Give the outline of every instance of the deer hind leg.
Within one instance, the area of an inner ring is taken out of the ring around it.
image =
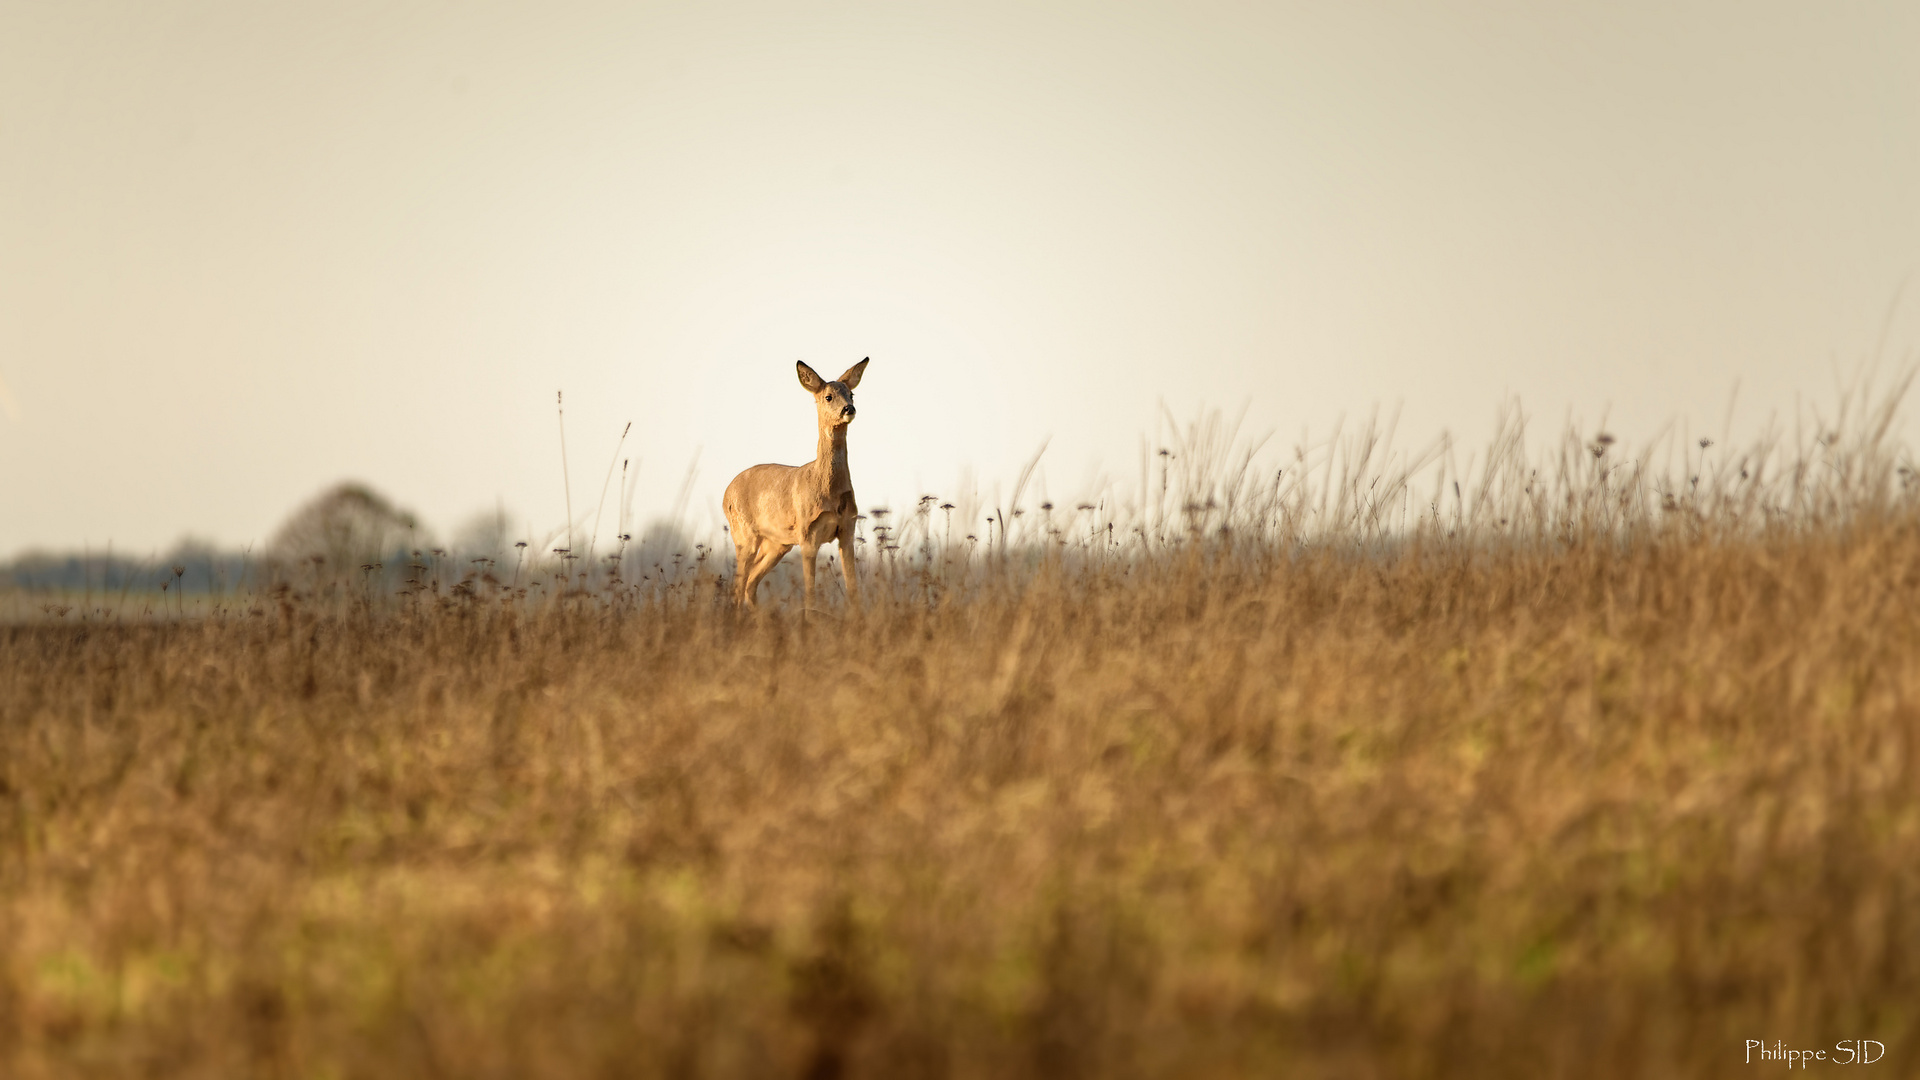
[[[731,591],[736,606],[745,602],[747,582],[750,570],[754,563],[759,544],[757,539],[737,523],[729,530],[735,541],[736,551],[736,572]]]
[[[745,604],[748,608],[757,609],[756,593],[758,585],[773,569],[790,549],[791,545],[782,544],[763,538],[759,543],[756,559],[748,574],[744,589]]]

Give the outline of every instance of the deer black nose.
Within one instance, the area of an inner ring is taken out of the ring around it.
[[[841,413],[842,417],[849,419],[853,418],[857,414],[855,409],[852,405],[848,405],[843,408]]]

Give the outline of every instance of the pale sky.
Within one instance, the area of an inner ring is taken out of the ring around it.
[[[728,479],[746,465],[812,456],[812,409],[792,370],[802,358],[830,377],[870,355],[850,457],[863,504],[951,494],[962,470],[1007,482],[1045,438],[1048,493],[1072,499],[1107,476],[1129,484],[1161,408],[1246,410],[1246,429],[1286,444],[1372,410],[1402,408],[1401,441],[1484,440],[1501,399],[1516,394],[1549,434],[1568,416],[1634,439],[1677,419],[1717,434],[1736,383],[1742,424],[1833,397],[1835,381],[1873,354],[1891,305],[1887,362],[1920,348],[1920,280],[1892,304],[1920,256],[1920,4],[1840,2],[1160,5],[152,3],[0,3],[0,557],[30,547],[160,550],[187,534],[234,546],[262,542],[300,500],[345,477],[369,481],[445,534],[496,505],[545,534],[566,519],[553,395],[564,388],[575,514],[587,515],[627,421],[641,522],[669,508],[698,449],[687,523],[706,530]]]

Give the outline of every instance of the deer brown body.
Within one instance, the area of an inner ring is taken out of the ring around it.
[[[734,478],[725,491],[723,507],[736,552],[735,602],[754,609],[758,584],[795,545],[801,547],[805,604],[811,608],[819,547],[837,540],[842,571],[850,600],[859,601],[854,550],[855,498],[847,460],[847,429],[854,418],[853,393],[869,360],[864,359],[833,382],[825,381],[805,363],[796,363],[800,384],[814,396],[818,421],[816,460],[801,466],[766,464],[749,467]]]

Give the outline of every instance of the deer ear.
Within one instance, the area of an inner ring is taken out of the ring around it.
[[[857,388],[863,373],[871,357],[864,359],[847,370],[838,380],[850,389]]]
[[[805,362],[796,361],[796,368],[800,383],[808,392],[816,394],[822,390],[827,383],[809,366]]]

